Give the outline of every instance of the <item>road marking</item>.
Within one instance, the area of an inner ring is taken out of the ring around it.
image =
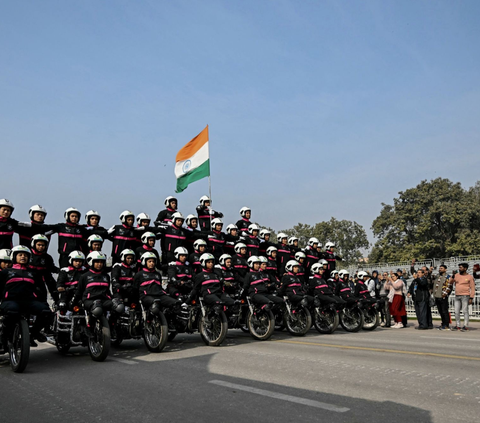
[[[120,358],[114,357],[109,356],[108,359],[109,360],[120,362],[120,363],[133,365],[134,364],[139,364],[137,361]]]
[[[467,341],[480,342],[480,339],[475,339],[451,337],[445,337],[441,336],[437,337],[429,336],[421,336],[421,338],[437,339],[440,340],[446,339],[459,341],[459,340],[463,341]]]
[[[343,345],[318,343],[287,340],[275,340],[271,342],[276,342],[296,344],[326,347],[331,348],[346,349],[361,350],[379,352],[402,354],[412,355],[429,356],[444,358],[451,358],[469,360],[480,361],[480,357],[463,356],[433,353],[413,351],[396,350],[379,348],[363,347]]]
[[[243,385],[235,384],[219,380],[210,380],[209,383],[233,389],[249,392],[255,394],[277,399],[310,406],[327,410],[341,413],[349,411],[351,409],[344,407],[340,407],[335,405],[307,399],[303,398],[279,393],[247,386]]]

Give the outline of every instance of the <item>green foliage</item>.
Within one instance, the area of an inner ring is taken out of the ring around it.
[[[359,259],[363,257],[361,250],[369,247],[367,235],[363,227],[354,221],[342,220],[338,220],[332,217],[328,222],[320,222],[312,226],[312,225],[299,223],[292,228],[281,231],[291,236],[295,236],[299,238],[299,245],[304,246],[307,244],[309,238],[314,237],[318,238],[323,245],[329,241],[336,243],[338,255],[342,257],[344,265],[356,264]]]
[[[447,179],[438,178],[431,181],[423,181],[415,187],[399,193],[399,197],[394,199],[393,205],[384,204],[380,214],[373,222],[372,227],[374,235],[378,240],[375,244],[369,257],[371,262],[411,260],[415,258],[449,257],[459,255],[471,255],[480,253],[480,182],[467,191],[463,189],[460,183],[454,183]]]

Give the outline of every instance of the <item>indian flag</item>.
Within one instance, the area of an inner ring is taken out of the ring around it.
[[[184,146],[177,154],[176,158],[175,173],[177,180],[176,192],[179,193],[185,190],[189,184],[208,176],[210,176],[209,149],[208,136],[208,124],[205,129]]]

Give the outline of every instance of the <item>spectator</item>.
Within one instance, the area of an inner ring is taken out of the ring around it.
[[[480,264],[476,263],[478,264],[474,264],[473,269],[473,276],[475,280],[480,280]]]
[[[393,273],[389,278],[387,283],[385,285],[385,289],[389,291],[388,295],[389,311],[390,315],[394,317],[395,325],[391,328],[403,328],[404,326],[402,321],[402,317],[406,315],[405,299],[403,293],[404,288],[404,284],[403,280],[399,279],[397,274]]]
[[[402,269],[397,269],[397,271],[396,273],[399,279],[403,281],[404,285],[403,290],[403,296],[404,300],[405,300],[407,288],[407,284],[406,280],[404,276],[407,272],[403,272]],[[407,327],[408,325],[408,317],[406,313],[404,314],[406,315],[402,315],[402,321],[403,327]]]
[[[449,307],[448,298],[448,294],[450,293],[449,286],[449,277],[446,273],[448,267],[444,264],[439,266],[439,274],[433,278],[433,291],[432,293],[435,299],[435,303],[441,318],[441,324],[438,329],[441,330],[449,330],[450,317],[448,311]]]
[[[475,283],[472,275],[467,274],[468,263],[459,263],[459,273],[455,275],[453,282],[455,286],[455,312],[456,326],[452,330],[468,331],[469,319],[469,313],[468,306],[472,304],[475,296]],[[460,314],[461,308],[464,316],[464,326],[460,328],[461,319]]]
[[[379,276],[375,291],[376,291],[377,297],[382,301],[380,309],[381,321],[380,326],[389,328],[391,325],[391,317],[389,309],[390,308],[390,304],[387,297],[388,291],[386,286],[388,282],[388,275],[385,271],[381,277]]]
[[[426,277],[424,269],[421,269],[416,272],[416,277],[411,284],[407,295],[412,297],[415,307],[417,318],[419,325],[415,327],[415,329],[422,330],[433,329],[432,315],[431,313],[430,300],[429,283]]]

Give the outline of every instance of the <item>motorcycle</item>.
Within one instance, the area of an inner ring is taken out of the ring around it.
[[[280,320],[280,316],[283,317],[283,322],[289,333],[294,336],[304,336],[310,329],[312,325],[312,318],[308,309],[308,305],[305,299],[301,300],[295,307],[290,301],[287,296],[284,297],[285,303],[285,307],[277,310],[275,320],[278,324]]]
[[[31,335],[30,331],[34,321],[34,317],[20,313],[14,312],[8,312],[6,316],[4,315],[0,316],[0,354],[8,352],[10,360],[10,364],[13,371],[17,373],[22,373],[27,366],[30,353],[30,339]]]
[[[72,311],[66,310],[66,306],[60,304],[55,314],[53,326],[54,339],[57,350],[62,354],[67,354],[71,347],[80,346],[88,346],[90,357],[95,361],[104,361],[109,353],[111,341],[110,327],[107,319],[103,312],[98,318],[89,313],[80,306],[74,306]],[[92,309],[101,307],[101,300],[96,300]]]
[[[373,302],[363,301],[362,304],[362,309],[364,320],[364,322],[362,326],[363,330],[373,331],[379,325],[380,321],[377,302]]]
[[[316,297],[312,311],[313,317],[313,323],[317,331],[322,334],[330,334],[334,332],[338,326],[340,321],[339,315],[341,310],[335,303],[323,303]]]
[[[137,303],[131,303],[130,307],[126,306],[124,313],[118,316],[111,314],[109,320],[111,336],[111,344],[114,346],[118,346],[122,343],[124,339],[141,339],[144,334],[144,322],[142,309],[137,307]]]
[[[364,321],[364,315],[360,304],[357,300],[356,302],[351,304],[347,304],[341,311],[339,316],[340,324],[345,331],[349,332],[357,332],[363,327]]]
[[[228,325],[226,316],[221,305],[209,306],[205,304],[201,296],[197,300],[192,300],[190,306],[184,303],[179,310],[165,310],[165,314],[168,324],[168,340],[173,340],[178,333],[194,333],[198,331],[207,346],[220,346],[226,337]]]

